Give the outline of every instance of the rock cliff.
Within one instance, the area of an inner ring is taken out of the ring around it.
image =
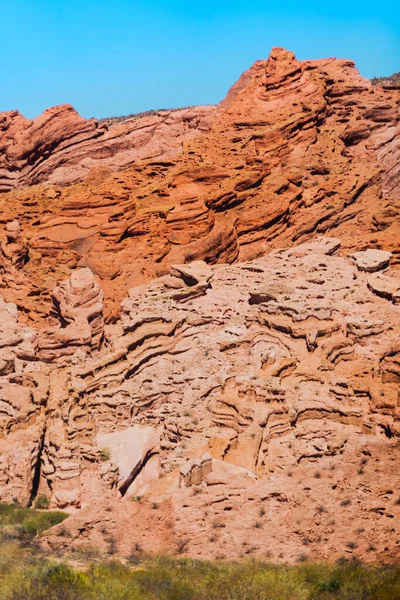
[[[214,106],[199,107],[169,111],[155,111],[143,116],[133,116],[110,128],[107,122],[94,119],[87,120],[83,118],[69,105],[61,105],[49,109],[34,120],[25,119],[18,111],[0,114],[0,192],[8,191],[15,188],[45,182],[64,185],[84,179],[93,168],[103,168],[108,172],[124,168],[139,159],[165,160],[171,158],[180,152],[183,141],[194,137],[203,131],[207,131],[214,111]]]
[[[400,126],[400,92],[383,89],[362,78],[351,61],[340,60],[298,61],[291,52],[275,48],[268,60],[255,63],[235,84],[217,108],[210,107],[146,116],[112,125],[100,137],[97,130],[104,125],[80,119],[72,109],[53,109],[34,122],[4,129],[0,168],[19,177],[18,185],[42,181],[42,185],[15,190],[0,196],[0,207],[3,223],[17,219],[30,247],[30,261],[24,268],[31,283],[40,278],[43,293],[32,302],[29,289],[23,307],[25,316],[35,322],[50,311],[51,291],[74,267],[89,267],[101,281],[105,296],[105,320],[118,318],[119,304],[130,289],[168,271],[170,265],[200,260],[213,264],[252,259],[274,248],[288,248],[323,233],[341,238],[343,252],[372,248],[392,251],[394,267],[399,262]],[[81,139],[83,131],[98,136],[89,142],[69,144],[64,139],[45,151],[42,146],[50,140],[71,135],[70,128]],[[39,153],[41,177],[26,174],[36,165],[32,152]],[[22,118],[13,114],[5,116],[6,121],[19,123]],[[59,186],[70,182],[73,171],[73,181],[86,177],[83,183]],[[98,166],[90,171],[79,166],[83,164]],[[56,149],[65,144],[68,157]],[[21,155],[29,166],[21,165]],[[157,128],[153,121],[163,121]],[[116,139],[121,146],[112,146]]]
[[[54,108],[30,123],[16,113],[2,114],[0,152],[0,384],[0,500],[31,504],[40,493],[49,497],[50,505],[71,511],[70,518],[43,538],[52,548],[94,546],[129,555],[135,546],[147,551],[174,551],[202,558],[266,557],[274,561],[296,561],[305,556],[333,560],[344,554],[373,561],[398,559],[400,424],[400,273],[399,269],[400,179],[400,94],[374,86],[360,76],[350,60],[299,61],[288,51],[274,48],[268,60],[255,63],[231,89],[219,106],[152,114],[111,124],[83,120],[69,107]]]
[[[101,536],[105,521],[115,533],[119,552],[127,554],[135,541],[148,551],[155,545],[165,549],[164,531],[169,522],[169,551],[182,539],[191,539],[187,551],[198,557],[272,553],[274,559],[296,560],[304,551],[315,557],[333,558],[347,552],[346,543],[355,537],[362,557],[371,559],[398,556],[397,536],[387,534],[388,517],[400,516],[396,495],[400,482],[396,465],[400,450],[399,384],[400,380],[399,297],[376,293],[376,278],[387,278],[400,287],[399,273],[375,254],[373,274],[362,267],[371,254],[343,257],[337,255],[341,243],[335,238],[322,238],[237,265],[209,266],[201,262],[171,267],[170,273],[148,284],[131,289],[121,308],[121,322],[101,328],[101,295],[87,269],[79,269],[53,293],[66,327],[49,332],[18,325],[16,305],[2,304],[4,331],[1,388],[2,412],[1,499],[28,502],[40,493],[48,496],[53,507],[80,510],[59,528],[69,536],[54,531],[45,541],[53,546],[96,544],[107,549],[107,537]],[[142,520],[152,511],[160,511],[150,536]],[[75,321],[73,306],[83,318]],[[50,340],[44,353],[42,338]]]

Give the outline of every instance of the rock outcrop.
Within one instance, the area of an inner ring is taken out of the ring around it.
[[[202,482],[206,482],[207,477],[212,470],[212,457],[208,452],[200,458],[196,458],[192,459],[180,467],[180,479],[179,483],[180,487],[199,486]]]
[[[29,259],[28,250],[28,246],[21,233],[20,225],[18,221],[12,221],[7,223],[5,230],[5,237],[1,244],[1,249],[4,259],[8,260],[13,265],[20,269]]]
[[[268,60],[256,62],[236,83],[218,107],[152,114],[109,125],[80,119],[70,108],[55,109],[29,124],[20,117],[8,116],[4,139],[3,164],[19,179],[19,186],[41,181],[45,184],[0,195],[0,209],[4,223],[17,219],[29,243],[30,261],[23,267],[32,281],[39,280],[45,289],[34,307],[27,293],[22,310],[30,321],[41,321],[50,308],[51,291],[71,268],[88,267],[101,279],[105,297],[105,320],[111,322],[118,317],[119,304],[131,288],[168,272],[171,265],[201,260],[213,264],[252,259],[272,249],[303,243],[317,235],[340,236],[343,254],[367,249],[390,251],[392,266],[399,265],[400,181],[400,96],[397,90],[385,90],[362,78],[351,61],[334,59],[299,62],[291,52],[274,48]],[[29,157],[29,168],[22,166],[20,156]],[[64,184],[87,177],[83,183],[73,185]],[[3,184],[3,189],[12,189],[14,182]],[[40,157],[37,168],[32,153]],[[89,176],[87,168],[96,165]]]
[[[353,253],[352,258],[354,259],[358,269],[361,271],[371,272],[375,272],[383,269],[387,267],[392,256],[391,252],[387,252],[380,250],[375,250],[367,249],[369,250]]]
[[[333,560],[343,555],[387,562],[400,556],[397,532],[400,446],[399,239],[400,209],[400,97],[398,91],[374,87],[360,76],[350,60],[298,61],[291,52],[275,48],[267,61],[259,61],[239,79],[219,106],[154,113],[110,124],[83,120],[69,107],[57,107],[30,123],[16,113],[1,115],[0,174],[0,202],[0,500],[31,504],[40,493],[49,497],[50,506],[71,511],[69,519],[46,535],[43,542],[54,548],[96,546],[128,556],[136,543],[146,551],[177,552],[200,558],[268,557],[271,561],[297,561],[302,556]]]
[[[188,551],[193,556],[233,557],[244,554],[264,555],[272,546],[275,560],[297,560],[307,537],[307,552],[316,557],[334,558],[345,552],[347,520],[350,516],[364,559],[398,554],[397,537],[384,533],[388,517],[399,511],[393,499],[400,481],[390,462],[399,460],[400,442],[399,384],[400,380],[399,309],[388,296],[375,293],[370,278],[385,277],[400,283],[399,273],[391,267],[377,274],[358,269],[352,257],[338,256],[339,239],[320,239],[236,265],[176,265],[156,281],[131,289],[122,306],[122,321],[104,327],[104,341],[83,352],[62,356],[32,352],[36,331],[17,324],[15,307],[1,306],[13,316],[14,330],[6,332],[11,356],[2,361],[1,387],[3,440],[0,487],[1,499],[27,502],[41,492],[49,497],[52,506],[78,512],[62,525],[69,530],[68,545],[106,544],[99,536],[110,516],[97,517],[110,505],[120,553],[128,553],[133,538],[150,551],[158,546],[172,551],[180,539],[191,539]],[[88,328],[91,317],[97,314],[98,287],[89,271],[82,268],[57,288],[58,312],[68,328],[78,326],[77,307]],[[146,542],[142,522],[152,510],[160,510],[159,522]],[[44,541],[56,548],[65,543],[56,530]],[[390,472],[390,482],[382,495],[382,473]],[[170,526],[169,542],[162,541],[166,519]],[[252,527],[263,528],[264,520],[269,533],[253,534]],[[351,487],[352,510],[344,509]],[[95,506],[97,527],[90,524]],[[300,505],[305,516],[298,526]],[[213,530],[229,528],[229,535]],[[333,513],[337,528],[330,524]],[[366,551],[373,542],[375,550]]]
[[[97,177],[102,176],[101,169],[106,169],[106,173],[126,167],[139,159],[149,159],[163,161],[170,159],[181,151],[183,142],[192,138],[209,129],[214,110],[213,106],[197,107],[168,111],[155,111],[143,116],[134,116],[112,126],[94,119],[87,120],[83,118],[69,105],[61,105],[49,109],[34,120],[25,119],[18,111],[0,113],[0,192],[8,191],[18,187],[46,182],[57,185],[63,185],[82,180],[94,169],[98,170]]]
[[[74,356],[78,351],[86,353],[99,348],[103,337],[104,329],[103,306],[103,293],[95,280],[92,272],[87,268],[74,270],[70,277],[53,290],[54,313],[59,321],[59,326],[41,330],[37,340],[36,352],[39,359],[43,361],[52,362],[68,357]]]

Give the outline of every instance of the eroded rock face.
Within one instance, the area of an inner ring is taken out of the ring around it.
[[[198,486],[204,482],[206,483],[207,476],[212,472],[212,457],[208,452],[200,458],[192,459],[180,467],[180,478],[179,483],[180,487]]]
[[[398,465],[400,356],[399,333],[399,92],[373,88],[348,60],[297,61],[292,53],[276,48],[267,61],[258,61],[234,86],[217,109],[158,113],[111,125],[81,119],[68,107],[53,109],[30,123],[15,112],[2,117],[0,181],[3,190],[43,181],[47,183],[0,195],[0,500],[31,503],[38,494],[48,495],[51,505],[74,513],[63,525],[70,537],[51,532],[44,541],[53,547],[94,545],[106,550],[111,535],[119,553],[129,555],[135,542],[146,551],[183,552],[201,558],[258,555],[276,561],[297,561],[301,555],[330,560],[352,553],[369,560],[392,560],[400,555],[394,523],[400,518]]]
[[[0,192],[8,191],[16,187],[44,182],[63,185],[82,180],[94,169],[106,168],[109,172],[124,168],[139,159],[167,160],[171,158],[181,151],[183,142],[194,137],[203,131],[207,131],[214,112],[214,107],[197,107],[172,111],[154,111],[148,115],[133,117],[111,126],[95,119],[85,120],[69,105],[61,105],[49,109],[34,120],[27,120],[17,111],[0,114]]]
[[[151,481],[158,479],[159,475],[158,455],[159,453],[160,437],[158,429],[150,426],[135,425],[135,426],[111,433],[98,434],[97,441],[103,460],[111,459],[118,469],[118,488],[122,496],[132,497],[146,491]]]
[[[65,281],[53,291],[53,297],[59,319],[63,326],[67,326],[73,323],[87,323],[91,330],[91,348],[98,348],[102,339],[104,327],[103,312],[103,293],[96,281],[92,272],[87,268],[74,270],[69,279]]]
[[[17,497],[26,502],[40,492],[49,496],[52,506],[79,511],[62,525],[70,530],[69,544],[103,544],[99,525],[108,523],[115,532],[120,553],[129,552],[133,538],[151,551],[156,547],[173,549],[182,537],[192,540],[187,551],[194,556],[236,556],[247,553],[263,555],[273,544],[275,560],[297,560],[307,537],[307,553],[332,559],[344,553],[350,519],[364,558],[397,554],[396,537],[383,532],[387,517],[400,511],[392,497],[400,480],[390,461],[399,459],[400,416],[399,412],[400,350],[398,339],[399,308],[388,298],[375,294],[369,279],[379,276],[358,270],[352,258],[338,256],[339,239],[322,238],[284,251],[275,251],[255,261],[211,267],[201,263],[171,267],[170,273],[149,284],[131,290],[122,307],[122,321],[105,327],[103,346],[67,363],[43,361],[25,362],[9,363],[0,382],[5,416],[1,424],[5,443],[19,443],[19,453],[2,452],[1,498]],[[85,271],[58,287],[59,311],[68,321],[82,298],[93,299],[93,277]],[[142,521],[159,509],[158,523],[146,542]],[[386,489],[382,497],[382,477],[389,472],[392,495]],[[45,541],[57,547],[65,541],[56,532]],[[384,276],[399,280],[398,272],[389,266]],[[343,509],[350,487],[352,509]],[[296,525],[301,505],[304,512],[303,526]],[[102,513],[104,506],[113,506],[114,517]],[[252,531],[258,521],[257,529],[268,525],[268,533]],[[335,530],[324,510],[340,524]],[[95,505],[97,527],[90,524]],[[367,553],[367,547],[374,542],[376,550]],[[164,537],[166,521],[171,532]]]
[[[88,268],[74,270],[70,277],[53,290],[53,300],[56,316],[59,321],[58,326],[41,330],[37,339],[36,352],[39,359],[43,361],[52,362],[70,357],[78,357],[77,353],[80,352],[83,356],[91,351],[100,347],[104,331],[103,304],[103,294],[92,273]]]
[[[21,268],[29,259],[28,252],[28,247],[26,241],[23,237],[21,231],[20,226],[18,221],[12,221],[6,224],[5,235],[1,245],[1,251],[5,259],[10,261],[13,266],[14,264],[17,268]]]
[[[25,235],[29,236],[30,259],[24,268],[31,281],[40,281],[45,292],[35,297],[25,293],[23,308],[28,320],[43,322],[43,316],[49,312],[52,288],[75,267],[88,267],[101,279],[105,297],[105,319],[111,323],[118,318],[119,305],[133,285],[140,285],[169,272],[171,265],[203,260],[209,264],[228,263],[255,258],[272,249],[304,243],[319,234],[340,237],[341,251],[345,255],[366,249],[392,252],[391,265],[399,265],[400,182],[400,96],[397,90],[385,90],[362,78],[351,61],[332,59],[299,62],[292,53],[276,48],[267,60],[256,62],[235,84],[219,107],[154,114],[110,125],[108,131],[98,122],[81,120],[71,108],[57,108],[32,123],[22,123],[20,116],[5,117],[21,124],[5,133],[6,167],[25,184],[45,180],[46,184],[0,196],[0,210],[7,221],[18,219]],[[30,161],[29,174],[20,163],[26,145],[40,157],[40,164]],[[66,134],[71,137],[48,148],[45,142]],[[60,187],[56,184],[83,179],[84,183]],[[98,165],[89,175],[87,168]]]

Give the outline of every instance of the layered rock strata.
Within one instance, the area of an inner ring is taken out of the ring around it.
[[[48,496],[53,507],[79,511],[63,524],[70,545],[99,544],[107,550],[107,536],[101,540],[101,529],[110,525],[122,554],[129,552],[134,539],[149,551],[157,547],[174,551],[182,538],[192,540],[186,551],[193,557],[263,555],[274,547],[274,560],[297,560],[307,537],[307,554],[346,553],[345,538],[349,511],[343,509],[351,485],[351,518],[364,559],[397,554],[397,537],[386,532],[387,519],[399,511],[394,501],[399,480],[390,463],[399,459],[399,308],[390,298],[377,295],[371,287],[370,278],[385,277],[399,282],[398,272],[389,266],[374,274],[358,269],[352,257],[338,257],[339,239],[321,238],[285,251],[275,251],[254,261],[211,267],[202,262],[172,266],[170,273],[149,284],[131,289],[121,308],[121,321],[105,327],[101,342],[63,358],[34,355],[35,330],[17,324],[15,306],[1,305],[13,317],[15,341],[8,341],[9,358],[0,377],[2,410],[1,499],[31,502],[39,492]],[[67,318],[83,298],[94,297],[93,280],[85,269],[58,288],[60,314]],[[146,542],[142,519],[153,521],[152,511],[159,511],[157,524]],[[67,541],[55,531],[45,542],[59,548]],[[390,482],[382,493],[381,473],[390,472]],[[304,523],[295,525],[307,496]],[[257,536],[251,531],[254,526],[266,529]]]
[[[400,96],[397,90],[385,90],[362,78],[351,61],[334,59],[299,61],[288,51],[274,48],[268,60],[256,62],[236,83],[218,107],[144,116],[110,126],[107,132],[97,122],[81,120],[70,108],[51,111],[33,123],[10,126],[4,130],[3,168],[20,177],[19,186],[41,181],[47,184],[0,195],[0,209],[4,224],[18,218],[23,235],[29,239],[30,259],[23,269],[31,283],[40,280],[42,291],[33,306],[31,289],[20,302],[27,319],[40,322],[50,309],[51,291],[71,268],[88,267],[101,279],[105,297],[105,317],[110,323],[118,317],[119,304],[133,285],[139,285],[168,272],[171,265],[201,260],[213,264],[252,259],[274,248],[290,247],[322,234],[339,236],[346,254],[367,249],[391,251],[393,267],[399,264],[400,182]],[[31,152],[40,157],[38,176],[21,164],[21,156],[29,156],[29,165],[35,165]],[[85,177],[83,184],[56,186]],[[14,116],[3,117],[9,122],[22,120]],[[44,141],[58,139],[48,149]],[[130,166],[126,170],[110,173],[117,168]],[[71,143],[76,137],[89,141]],[[11,189],[11,183],[3,183],[3,189]],[[89,173],[86,167],[99,165]],[[16,300],[7,292],[7,300]]]
[[[124,168],[140,159],[167,160],[179,153],[184,142],[209,129],[215,107],[209,106],[167,111],[155,111],[143,116],[134,116],[110,127],[107,122],[94,119],[87,120],[83,118],[68,104],[49,108],[34,120],[25,119],[18,111],[0,113],[0,192],[8,191],[17,187],[36,184],[42,182],[65,185],[84,179],[92,169],[105,169],[107,173]]]
[[[0,500],[32,504],[40,493],[48,496],[51,507],[69,510],[72,516],[44,539],[52,548],[95,546],[129,556],[134,545],[146,552],[175,552],[202,558],[267,557],[275,562],[303,560],[304,556],[333,560],[342,555],[385,561],[398,558],[399,420],[400,347],[399,342],[400,92],[372,86],[358,74],[352,62],[343,60],[297,61],[292,53],[275,48],[267,61],[259,61],[244,74],[219,106],[153,113],[114,124],[81,119],[70,107],[57,107],[30,123],[14,112],[0,117],[0,230]]]

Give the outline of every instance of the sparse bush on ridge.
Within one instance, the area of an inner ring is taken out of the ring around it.
[[[172,112],[176,112],[182,110],[186,110],[194,108],[198,108],[194,105],[193,105],[183,107],[173,108],[154,109],[142,112],[136,113],[132,113],[128,115],[120,116],[114,116],[102,118],[98,119],[99,121],[107,124],[110,126],[121,123],[128,120],[132,120],[150,116],[158,116],[158,115]]]
[[[370,82],[374,85],[380,85],[384,87],[395,88],[400,88],[400,72],[399,72],[387,77],[373,77]]]

